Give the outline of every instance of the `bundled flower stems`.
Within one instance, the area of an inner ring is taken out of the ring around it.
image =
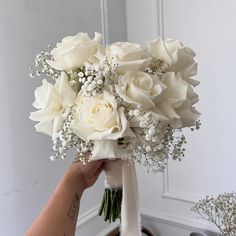
[[[198,96],[193,89],[200,83],[192,77],[197,74],[197,64],[194,59],[195,53],[177,40],[170,39],[164,40],[158,38],[147,43],[147,48],[135,43],[119,42],[104,46],[100,44],[102,34],[96,33],[92,40],[87,33],[78,33],[77,35],[65,37],[61,42],[57,43],[55,48],[48,47],[48,51],[42,51],[36,57],[34,65],[30,72],[31,77],[40,76],[44,78],[40,87],[35,90],[35,101],[32,105],[37,109],[29,115],[31,120],[38,122],[35,126],[36,131],[52,136],[53,150],[50,159],[66,158],[67,149],[75,148],[81,161],[86,165],[85,153],[90,151],[89,161],[107,159],[105,169],[106,174],[105,191],[99,214],[104,216],[105,221],[113,221],[121,217],[122,235],[140,235],[138,211],[137,184],[134,166],[134,162],[141,163],[154,173],[164,171],[167,159],[180,160],[184,157],[186,139],[182,132],[184,128],[196,129],[200,127],[199,119],[200,114],[194,107],[198,100]],[[122,218],[136,222],[128,234],[126,224],[122,223]],[[134,214],[130,216],[127,207],[132,207]],[[131,197],[137,200],[130,201]]]
[[[106,221],[113,222],[121,217],[121,213],[122,193],[122,167],[123,161],[120,159],[119,159],[111,161],[107,161],[105,165],[105,173],[106,177],[105,184],[105,189],[103,198],[99,211],[99,215],[104,215],[104,220]]]

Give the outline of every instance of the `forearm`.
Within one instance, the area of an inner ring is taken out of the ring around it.
[[[64,175],[51,198],[42,212],[35,221],[26,234],[26,236],[61,236],[73,236],[75,232],[76,225],[79,209],[80,199],[84,190],[83,183],[76,180],[81,179],[79,175],[80,175],[78,168],[72,164],[68,171]]]

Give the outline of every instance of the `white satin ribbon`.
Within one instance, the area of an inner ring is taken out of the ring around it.
[[[134,160],[130,159],[132,160],[124,160],[122,171],[122,184],[123,194],[121,210],[121,236],[141,236],[141,229],[139,205],[138,192],[138,187]]]
[[[106,188],[110,188],[114,189],[122,187],[122,172],[123,160],[119,159],[115,159],[117,160],[109,160],[105,162],[104,171],[105,169],[105,186]]]

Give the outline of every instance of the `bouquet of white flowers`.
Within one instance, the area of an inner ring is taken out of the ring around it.
[[[36,89],[34,107],[39,110],[31,113],[30,119],[37,121],[36,130],[52,137],[54,152],[50,159],[65,158],[67,149],[74,147],[78,152],[78,158],[85,164],[90,161],[106,158],[105,172],[106,176],[104,196],[99,214],[104,213],[105,220],[112,221],[120,217],[129,220],[136,221],[136,229],[139,224],[136,177],[134,166],[134,160],[143,164],[155,172],[160,172],[164,170],[168,157],[178,161],[185,155],[183,145],[186,141],[184,135],[180,133],[184,127],[199,128],[200,124],[198,120],[200,113],[195,110],[193,106],[198,100],[198,96],[193,89],[199,82],[191,78],[197,73],[197,65],[194,60],[195,54],[191,49],[182,45],[179,41],[170,39],[164,41],[159,38],[148,43],[146,49],[138,44],[126,42],[117,42],[105,47],[100,44],[101,34],[95,32],[95,36],[92,40],[87,33],[80,33],[74,36],[65,37],[53,50],[49,45],[49,52],[43,51],[36,56],[35,63],[36,70],[31,68],[30,76],[41,75],[52,77],[52,83],[44,79],[41,87]],[[123,235],[140,235],[131,226],[127,227],[126,222],[122,221]],[[85,159],[86,152],[90,153],[89,160]],[[126,210],[129,206],[134,210]]]

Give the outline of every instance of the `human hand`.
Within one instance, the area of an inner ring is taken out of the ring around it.
[[[73,162],[72,166],[71,167],[74,171],[78,177],[78,180],[80,184],[84,190],[87,188],[91,187],[96,181],[101,173],[104,167],[105,161],[103,160],[100,160],[96,161],[91,161],[86,163],[88,164],[83,164],[83,163],[79,161]]]

